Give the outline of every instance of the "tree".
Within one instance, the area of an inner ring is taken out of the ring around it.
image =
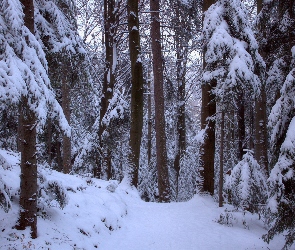
[[[19,140],[21,141],[20,145],[21,159],[21,170],[20,193],[20,213],[18,223],[18,229],[25,229],[28,225],[31,229],[31,238],[37,238],[37,173],[36,150],[36,129],[37,121],[35,113],[30,109],[30,101],[27,96],[22,96],[19,109],[20,115],[19,121],[20,131]],[[33,0],[23,0],[24,24],[30,33],[34,34],[34,5]],[[29,34],[24,38],[29,40]]]
[[[0,92],[6,95],[1,95],[1,109],[8,109],[8,104],[19,104],[20,119],[19,132],[21,159],[20,209],[17,229],[24,229],[30,226],[32,239],[37,237],[37,176],[36,153],[36,131],[46,124],[46,117],[49,116],[53,119],[57,119],[62,130],[66,132],[69,137],[70,130],[61,108],[57,102],[51,88],[47,73],[47,67],[44,53],[34,34],[34,3],[30,0],[23,1],[22,4],[16,0],[12,1],[4,1],[0,8],[0,20],[3,31],[0,36],[1,42],[2,59],[1,63],[4,70],[1,70],[1,76],[0,84],[2,91]],[[10,67],[14,68],[13,72],[10,71]]]
[[[267,113],[270,113],[270,111],[280,96],[280,91],[285,80],[290,71],[290,67],[292,58],[290,51],[295,44],[294,39],[294,1],[268,1],[263,3],[261,10],[256,21],[258,25],[258,40],[260,44],[260,49],[263,57],[266,63],[267,76],[265,85],[267,96],[267,100],[268,108]],[[277,161],[280,153],[280,148],[284,140],[284,136],[286,133],[290,119],[285,125],[280,128],[282,130],[273,141],[270,148],[271,153],[270,156],[270,164],[269,169],[271,170]]]
[[[264,68],[264,63],[258,52],[258,44],[254,37],[253,32],[247,19],[248,13],[244,5],[239,1],[220,0],[210,7],[206,14],[204,21],[203,37],[206,47],[206,52],[204,56],[205,65],[203,79],[205,84],[213,88],[212,95],[214,97],[211,104],[218,101],[222,107],[229,107],[233,104],[228,100],[234,100],[234,103],[239,103],[243,97],[242,97],[247,90],[257,95],[261,82],[259,76],[256,71],[258,67],[260,73]],[[214,169],[211,165],[211,171],[204,169],[204,176],[206,171],[209,171],[211,177],[209,179],[211,194],[214,192]],[[239,129],[244,130],[245,126],[241,126],[245,121],[241,121],[244,112],[239,106],[238,119]],[[239,140],[243,140],[244,131],[239,131]],[[212,155],[210,160],[214,165],[214,155],[211,151]],[[210,143],[213,143],[215,134],[212,131],[212,138]],[[210,120],[213,120],[213,110],[216,111],[214,107],[211,114]],[[204,181],[204,187],[209,184]],[[209,139],[205,135],[205,140]],[[208,164],[206,160],[202,161]]]
[[[295,101],[294,97],[295,91],[295,46],[292,49],[292,58],[291,69],[285,80],[281,90],[281,96],[277,101],[273,108],[269,117],[269,125],[272,130],[271,143],[275,144],[277,138],[284,138],[283,143],[281,144],[279,157],[274,167],[271,171],[268,181],[269,189],[269,193],[268,206],[270,214],[270,228],[264,238],[268,243],[277,234],[282,233],[286,231],[284,248],[287,249],[292,246],[295,240],[295,221],[293,216],[295,207],[294,197],[295,193],[295,169],[294,154],[295,140],[294,136],[295,122]]]
[[[86,74],[84,69],[85,61],[85,51],[81,39],[78,35],[77,30],[77,25],[75,17],[75,6],[71,1],[65,0],[60,1],[36,1],[36,36],[43,47],[46,54],[46,59],[48,63],[48,73],[51,83],[59,100],[68,123],[71,123],[71,119],[74,101],[72,100],[73,90],[78,84],[78,79],[82,81],[81,75]],[[49,163],[55,163],[51,166],[57,165],[56,169],[65,173],[69,173],[72,168],[72,141],[73,137],[69,137],[59,131],[57,124],[49,118],[46,131],[47,151],[49,154]]]
[[[158,176],[158,180],[159,198],[160,202],[169,202],[171,198],[169,181],[168,172],[167,157],[166,142],[165,123],[164,108],[165,108],[164,103],[163,80],[163,64],[161,46],[160,19],[160,7],[159,0],[150,0],[151,22],[151,41],[153,61],[154,90],[155,108],[155,120],[156,142],[156,151]]]
[[[199,166],[202,170],[201,169],[201,173],[203,180],[203,191],[208,192],[212,195],[214,194],[214,169],[215,147],[215,121],[214,116],[216,112],[216,106],[215,97],[212,91],[217,84],[215,79],[213,79],[209,82],[202,83],[202,95],[201,118],[201,129],[205,132],[204,136],[204,140],[201,145],[200,150]],[[212,0],[208,1],[203,1],[203,12],[204,14],[215,1]],[[205,41],[203,55],[203,65],[204,71],[207,66],[205,56],[207,52],[207,46]],[[205,29],[205,25],[203,23],[203,30]]]
[[[138,183],[138,175],[140,152],[141,141],[143,124],[143,72],[140,41],[139,29],[138,6],[138,0],[128,0],[128,20],[129,40],[129,44],[131,67],[131,80],[132,84],[131,89],[131,113],[130,136],[129,143],[130,149],[129,160],[130,166],[131,184],[137,187]]]
[[[261,85],[260,86],[259,91],[255,96],[255,101],[254,108],[255,112],[254,116],[254,149],[255,157],[260,165],[264,168],[267,174],[269,173],[268,164],[268,146],[267,148],[268,140],[267,125],[266,104],[267,100],[266,93],[266,83],[265,70],[261,71],[261,67],[257,66],[256,72],[259,76],[261,81]],[[264,25],[265,20],[260,19],[260,24],[258,24],[258,31],[260,34],[264,34],[263,30],[265,27],[265,23]],[[262,1],[260,0],[257,3],[257,14],[259,14],[262,8]],[[264,51],[261,48],[259,51],[263,58],[266,57],[266,51]],[[260,36],[260,38],[258,35],[258,39],[265,39]]]
[[[118,11],[120,10],[120,6],[121,0],[117,6],[115,0],[104,0],[104,35],[105,57],[105,64],[103,80],[101,100],[100,103],[101,108],[100,109],[99,122],[98,135],[99,145],[97,150],[99,155],[97,161],[97,168],[95,171],[95,175],[100,178],[109,179],[111,178],[111,150],[108,146],[104,134],[107,128],[106,124],[104,120],[108,110],[109,106],[114,94],[114,88],[116,80],[117,52],[117,44],[116,37],[118,25]]]
[[[258,212],[260,208],[259,204],[265,204],[267,194],[266,175],[264,174],[264,170],[253,157],[253,152],[248,150],[243,156],[243,159],[235,166],[231,172],[231,175],[227,177],[225,185],[227,191],[230,196],[231,201],[234,206],[243,210],[247,210],[251,212]]]

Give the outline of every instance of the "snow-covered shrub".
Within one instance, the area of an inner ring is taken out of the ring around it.
[[[258,212],[261,204],[265,204],[267,197],[267,191],[266,178],[265,174],[263,170],[254,158],[252,151],[247,151],[243,158],[232,170],[230,175],[226,177],[225,188],[227,195],[228,200],[236,207],[251,211],[252,212]]]
[[[217,222],[222,225],[226,225],[230,227],[234,226],[233,225],[233,223],[235,219],[232,212],[227,210],[225,210],[224,213],[221,213],[219,219],[218,218]]]
[[[1,208],[6,212],[8,212],[11,207],[11,202],[9,189],[8,188],[4,181],[3,181],[1,177],[0,178],[0,208]]]
[[[38,201],[39,207],[40,209],[44,209],[44,206],[49,207],[58,207],[62,209],[68,204],[68,198],[66,189],[65,189],[59,181],[53,180],[46,180],[45,176],[43,175],[39,172],[39,197]]]

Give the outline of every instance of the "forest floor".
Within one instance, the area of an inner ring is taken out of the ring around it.
[[[104,181],[76,175],[65,175],[41,166],[38,173],[44,177],[46,181],[55,181],[66,189],[68,201],[66,208],[60,209],[58,204],[48,196],[44,195],[39,198],[38,231],[38,239],[31,240],[29,230],[19,231],[12,229],[16,222],[19,209],[18,202],[19,178],[19,157],[16,153],[0,150],[0,179],[6,183],[12,198],[10,210],[6,214],[0,206],[0,249],[7,250],[17,249],[84,250],[98,249],[105,250],[224,250],[269,249],[274,250],[281,249],[284,244],[283,236],[276,237],[270,244],[265,243],[261,238],[266,232],[263,221],[258,219],[258,215],[234,211],[231,206],[220,207],[211,197],[196,195],[189,202],[157,203],[148,203],[141,200],[136,190],[123,182],[119,184],[115,181]]]
[[[146,203],[140,200],[135,200],[128,202],[129,212],[127,217],[121,230],[116,231],[107,239],[105,239],[101,245],[101,249],[116,250],[185,250],[228,250],[251,249],[281,249],[283,245],[283,237],[278,237],[268,245],[260,237],[266,232],[263,228],[263,222],[259,220],[258,215],[253,215],[249,213],[235,212],[225,212],[225,208],[218,208],[218,204],[213,201],[211,197],[204,197],[196,195],[193,199],[187,202],[171,203],[167,204],[151,203]],[[226,225],[222,225],[218,223],[221,214],[229,216],[222,221],[229,223]],[[226,210],[233,209],[229,205]]]

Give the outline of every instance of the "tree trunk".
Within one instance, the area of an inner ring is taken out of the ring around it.
[[[223,187],[224,163],[224,126],[225,128],[224,123],[225,112],[226,111],[222,110],[221,124],[221,128],[220,151],[220,165],[219,182],[219,207],[222,207],[223,205]]]
[[[20,137],[21,166],[20,185],[20,209],[19,216],[16,228],[23,231],[27,226],[31,228],[31,238],[37,238],[37,174],[36,151],[36,128],[37,120],[34,112],[30,108],[27,97],[22,96],[20,106],[20,115],[19,119],[20,125]],[[34,34],[34,7],[33,0],[22,0],[24,16],[24,23],[30,31],[30,32]]]
[[[238,131],[238,160],[241,161],[243,156],[243,149],[245,137],[245,110],[244,97],[242,92],[241,91],[238,95],[237,103],[236,104],[238,108],[237,113]]]
[[[261,11],[263,6],[263,0],[257,0],[257,13],[258,15]]]
[[[171,198],[170,187],[168,172],[167,154],[166,145],[165,122],[164,110],[165,106],[164,107],[163,74],[163,64],[161,46],[160,22],[159,11],[159,0],[150,0],[151,20],[151,43],[152,47],[153,63],[154,85],[155,112],[155,120],[156,142],[156,148],[158,177],[159,199],[160,202],[169,202]]]
[[[200,147],[200,153],[199,166],[202,170],[201,169],[201,173],[203,180],[203,187],[202,191],[209,192],[212,196],[214,193],[214,169],[215,147],[215,120],[213,117],[216,113],[216,104],[215,97],[212,93],[212,90],[217,84],[216,80],[213,80],[209,83],[202,83],[202,96],[201,119],[201,129],[206,129],[203,142]],[[203,14],[215,1],[213,0],[203,1]],[[206,45],[203,54],[203,67],[205,70],[206,64],[205,59]]]
[[[131,114],[130,137],[129,141],[130,151],[129,157],[130,167],[130,178],[131,184],[137,187],[138,183],[138,176],[140,153],[141,140],[142,136],[143,120],[143,70],[141,58],[141,53],[140,38],[139,29],[138,6],[138,0],[128,0],[128,18],[129,40],[129,47],[130,53],[132,85],[131,90]]]
[[[266,96],[264,82],[262,85],[261,92],[261,96],[256,97],[255,100],[255,109],[254,132],[255,138],[254,142],[254,146],[255,158],[263,169],[265,169],[267,176],[269,171],[268,168],[267,143],[268,145],[267,136],[267,125],[266,104]]]
[[[185,155],[186,149],[186,132],[185,109],[185,98],[186,68],[187,59],[186,52],[187,48],[182,45],[186,45],[185,36],[186,35],[181,27],[185,26],[184,19],[181,15],[180,10],[180,4],[179,0],[177,1],[175,8],[175,13],[176,17],[175,24],[175,32],[176,54],[177,58],[176,62],[177,86],[177,130],[176,155],[174,161],[174,168],[176,172],[176,196],[178,196],[178,186],[180,170],[180,165],[181,161]]]
[[[99,145],[97,161],[97,166],[95,170],[95,176],[99,178],[105,176],[109,176],[108,171],[109,165],[108,167],[109,159],[105,155],[109,155],[108,150],[109,152],[108,145],[104,145],[103,132],[107,129],[105,124],[103,123],[103,119],[106,114],[111,98],[112,100],[115,81],[115,62],[114,62],[116,50],[116,44],[114,39],[115,31],[116,31],[115,26],[116,19],[115,6],[115,0],[104,0],[104,28],[105,60],[105,64],[104,77],[102,89],[102,95],[100,105],[101,105],[99,123],[98,135]]]
[[[268,167],[268,163],[267,146],[268,142],[267,131],[267,126],[266,103],[266,98],[265,81],[265,77],[261,71],[262,70],[257,69],[257,75],[260,76],[261,82],[260,96],[255,96],[254,119],[254,154],[255,158],[263,169],[265,169],[267,176],[269,172]],[[261,10],[263,5],[261,0],[257,0],[257,15]],[[265,26],[262,22],[259,26],[260,26],[260,33],[264,35],[264,30]],[[266,52],[260,49],[259,52],[264,59],[266,58]]]
[[[68,58],[65,56],[62,60],[61,80],[62,88],[62,106],[63,112],[69,124],[70,124],[70,118],[71,114],[70,105],[70,69],[69,69],[67,60],[64,59]],[[63,173],[67,174],[70,173],[71,169],[71,138],[65,135],[63,135],[63,142],[62,146],[63,158]],[[66,55],[66,51],[64,54]]]
[[[149,167],[151,163],[152,151],[152,111],[151,94],[151,87],[150,72],[148,72],[148,83],[147,81],[148,87],[148,91],[149,93],[147,97],[148,119],[148,126],[147,143],[147,147],[148,165]]]

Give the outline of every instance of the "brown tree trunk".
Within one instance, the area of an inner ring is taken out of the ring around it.
[[[262,85],[261,92],[261,96],[256,97],[255,100],[255,105],[254,132],[255,138],[254,142],[254,146],[255,158],[263,169],[265,169],[267,176],[269,171],[268,169],[268,165],[267,144],[268,144],[267,137],[267,125],[266,104],[266,95],[265,91],[264,82]]]
[[[265,82],[265,78],[262,74],[261,70],[256,70],[262,82],[261,83],[260,95],[255,97],[254,118],[254,154],[255,158],[263,169],[265,169],[267,176],[269,172],[268,167],[268,163],[267,146],[268,142],[267,131],[267,126],[266,103],[266,97]],[[261,11],[263,4],[261,0],[257,0],[257,15]],[[266,57],[266,52],[262,50],[258,51],[265,60]],[[260,29],[264,29],[265,26],[262,22],[260,25]],[[264,34],[263,30],[260,30],[260,33]]]
[[[37,238],[37,174],[36,151],[36,126],[37,120],[34,113],[30,108],[27,97],[22,96],[20,106],[20,115],[19,119],[20,125],[20,137],[21,166],[20,185],[20,209],[19,216],[16,228],[23,231],[26,227],[31,227],[31,238]],[[33,0],[25,0],[21,1],[23,5],[24,19],[24,23],[30,31],[34,34],[34,7]]]
[[[143,120],[143,71],[141,57],[141,53],[140,38],[139,29],[138,6],[138,0],[128,0],[128,18],[129,40],[129,47],[130,53],[132,85],[131,90],[131,114],[130,137],[129,141],[130,151],[129,158],[130,168],[130,172],[131,184],[137,187],[138,183],[138,176],[140,153],[141,140],[142,136]]]
[[[186,53],[187,48],[183,46],[185,42],[185,35],[181,27],[184,25],[183,17],[181,17],[180,10],[180,4],[178,0],[176,4],[175,12],[176,18],[175,37],[177,61],[176,59],[177,79],[177,136],[176,155],[174,161],[174,168],[176,172],[176,196],[178,196],[178,186],[180,170],[180,165],[181,161],[185,155],[186,149],[186,133],[185,110],[185,88],[186,78],[185,80],[186,72],[186,64],[187,60]]]
[[[245,137],[245,110],[244,97],[242,92],[241,91],[238,95],[237,103],[236,104],[238,108],[237,113],[238,131],[238,160],[241,161],[243,156],[243,149]]]
[[[151,94],[151,87],[150,72],[148,72],[148,83],[147,81],[148,87],[148,91],[149,93],[147,98],[148,118],[148,126],[147,143],[147,147],[148,165],[149,167],[151,163],[152,149],[152,111]]]
[[[163,64],[161,46],[160,22],[159,11],[159,0],[150,0],[151,20],[151,43],[152,47],[153,63],[154,85],[155,112],[155,121],[156,143],[157,164],[158,176],[159,200],[161,202],[169,202],[171,198],[168,169],[167,156],[166,143],[165,124],[164,107],[163,74]]]
[[[71,114],[70,105],[70,70],[67,63],[67,60],[62,60],[63,63],[61,72],[62,96],[62,106],[63,112],[69,124],[70,124],[70,118]],[[65,135],[63,135],[63,142],[62,146],[63,158],[63,173],[67,174],[70,173],[71,169],[71,138]]]
[[[110,100],[112,99],[115,82],[114,51],[116,51],[116,45],[114,37],[116,31],[115,26],[116,19],[115,4],[115,0],[104,0],[104,33],[105,55],[105,67],[103,84],[102,89],[102,95],[100,105],[101,105],[99,123],[98,135],[99,141],[99,145],[97,161],[97,166],[95,170],[95,176],[99,178],[105,177],[106,179],[110,176],[108,172],[110,159],[108,159],[109,152],[108,145],[104,144],[103,133],[107,128],[103,121],[104,116],[105,116],[109,106]]]
[[[224,126],[225,128],[224,124],[225,112],[226,111],[222,110],[221,124],[221,128],[220,151],[220,165],[219,182],[219,207],[222,207],[223,205],[223,187],[224,163]]]
[[[51,168],[52,162],[52,139],[53,135],[52,122],[51,118],[48,118],[46,126],[47,126],[47,134],[48,132],[46,140],[47,146],[48,160],[48,164]]]
[[[261,11],[263,6],[263,0],[257,0],[257,13],[258,15]]]
[[[212,91],[216,86],[217,82],[213,79],[210,83],[206,83],[202,84],[202,96],[201,119],[201,129],[206,129],[205,133],[204,140],[200,147],[200,153],[199,166],[202,170],[201,169],[201,173],[203,180],[203,192],[209,192],[212,196],[214,193],[214,168],[215,146],[215,120],[213,117],[216,112],[216,104],[215,97],[212,93]],[[203,14],[215,1],[213,0],[203,1]],[[206,52],[206,45],[203,54],[203,68],[207,67],[206,66],[205,58],[204,56]]]

